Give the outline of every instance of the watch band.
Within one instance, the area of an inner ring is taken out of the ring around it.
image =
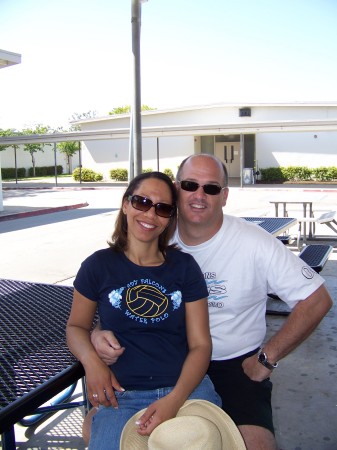
[[[272,371],[273,370],[277,367],[278,367],[278,362],[277,362],[273,364],[268,361],[268,358],[266,353],[261,349],[260,348],[258,355],[258,362],[260,363],[267,368]]]

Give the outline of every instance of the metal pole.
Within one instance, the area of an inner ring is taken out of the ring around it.
[[[243,182],[242,177],[243,173],[244,157],[244,136],[241,132],[240,137],[240,185],[241,189],[243,186]]]
[[[80,185],[82,182],[82,164],[81,149],[81,141],[79,141],[79,161],[80,177]]]
[[[128,178],[128,182],[130,182],[134,177],[134,160],[133,131],[133,121],[132,119],[133,117],[131,113],[130,118],[130,127],[129,146],[129,163]]]
[[[16,145],[12,146],[14,147],[14,151],[15,167],[15,172],[16,186],[18,182],[18,180],[17,159],[17,154],[16,150],[17,146]]]
[[[157,171],[159,171],[159,137],[157,137],[156,140],[157,146],[156,151],[157,149]]]
[[[57,186],[58,185],[57,180],[57,157],[56,153],[57,145],[55,141],[54,146],[54,166],[55,182],[55,186]]]
[[[142,147],[141,124],[141,94],[140,71],[140,39],[141,17],[141,0],[132,0],[131,18],[132,30],[132,44],[134,84],[133,91],[134,92],[133,101],[131,108],[131,115],[130,120],[132,120],[132,140],[131,145],[133,146],[134,164],[134,174],[137,175],[142,172]]]

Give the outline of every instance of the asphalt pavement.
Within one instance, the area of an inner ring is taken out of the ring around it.
[[[116,212],[119,208],[126,183],[112,184],[101,184],[97,183],[82,185],[69,182],[56,186],[51,183],[20,183],[17,189],[14,183],[3,183],[3,204],[4,210],[0,212],[0,247],[1,251],[0,276],[4,278],[51,283],[70,283],[75,275],[82,260],[95,250],[105,247],[113,229]],[[275,216],[274,205],[268,202],[278,199],[305,197],[314,200],[314,210],[325,211],[337,209],[337,187],[316,186],[312,187],[303,186],[297,187],[285,185],[268,186],[262,185],[250,185],[246,187],[231,187],[227,204],[224,209],[225,213],[240,216]],[[325,226],[318,226],[316,232],[324,236],[333,238],[337,235]],[[288,213],[295,217],[303,215],[300,205]],[[293,228],[290,233],[297,233],[297,229]]]

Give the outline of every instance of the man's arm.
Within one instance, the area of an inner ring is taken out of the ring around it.
[[[91,342],[99,356],[107,365],[111,365],[115,363],[119,357],[123,354],[125,348],[120,346],[119,342],[111,331],[101,329],[100,321],[98,322],[91,334]]]
[[[332,300],[324,285],[322,285],[312,294],[305,300],[298,302],[280,330],[273,336],[269,340],[263,347],[263,351],[267,354],[269,363],[275,363],[287,355],[298,346],[313,332],[332,306]],[[246,359],[243,364],[244,371],[253,381],[261,381],[269,376],[271,371],[257,361],[257,355],[251,357]]]

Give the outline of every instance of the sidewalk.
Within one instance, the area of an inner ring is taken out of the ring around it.
[[[88,206],[87,199],[94,197],[87,191],[108,191],[116,188],[125,189],[128,182],[104,182],[82,183],[76,182],[70,178],[57,178],[57,185],[54,178],[47,178],[38,182],[34,181],[2,182],[4,211],[0,211],[0,221],[9,220],[60,211],[64,211]],[[255,208],[257,216],[264,215],[264,210],[269,207],[268,197],[279,198],[286,193],[310,192],[313,196],[321,195],[331,196],[329,205],[323,203],[322,207],[337,209],[337,184],[259,184],[239,186],[239,179],[231,180],[229,198],[226,208],[226,213],[231,214],[235,212],[228,209],[231,204],[232,190],[245,192],[250,198],[254,197],[255,204],[261,199],[266,199],[261,209],[262,214],[257,214],[259,209]],[[243,202],[248,208],[254,210],[254,208],[249,208],[249,203],[243,198],[240,202],[240,210]],[[252,192],[257,193],[252,196]]]
[[[128,183],[80,183],[68,178],[59,178],[56,186],[54,178],[47,178],[38,182],[34,181],[2,182],[3,194],[3,211],[0,211],[0,221],[9,220],[26,217],[84,207],[88,206],[87,201],[82,199],[87,198],[86,191],[95,190],[107,190],[119,187],[125,188]]]

